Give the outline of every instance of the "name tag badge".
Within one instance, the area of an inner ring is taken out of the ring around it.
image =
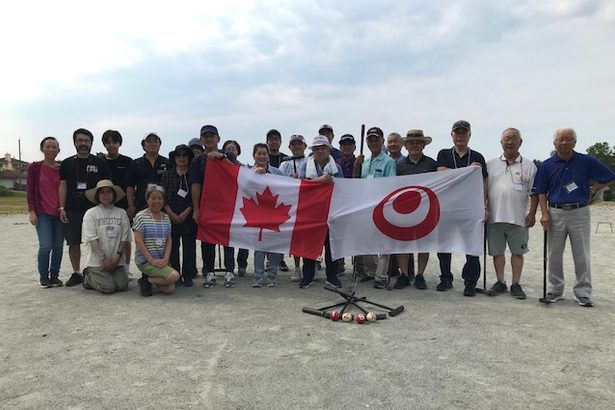
[[[524,187],[522,183],[515,183],[514,186],[514,191],[521,192],[525,191]]]
[[[183,198],[185,198],[188,193],[187,191],[182,189],[181,187],[177,192],[177,195]]]
[[[118,236],[118,232],[115,226],[107,226],[106,229],[106,234],[108,238],[114,238]]]
[[[77,185],[77,189],[79,190],[83,190],[87,189],[87,182],[78,182]]]
[[[156,241],[156,245],[158,246],[162,246],[163,244],[163,239],[161,238],[157,238]]]
[[[577,184],[573,181],[564,186],[565,189],[567,193],[571,193],[572,192],[578,188]]]

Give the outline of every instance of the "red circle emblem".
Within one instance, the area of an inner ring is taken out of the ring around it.
[[[375,208],[373,212],[373,220],[375,225],[383,234],[394,239],[399,240],[407,241],[420,239],[432,232],[439,222],[440,214],[440,208],[438,199],[435,193],[428,188],[420,186],[407,186],[398,189],[392,192],[383,199]],[[428,199],[429,207],[424,218],[418,224],[411,226],[399,226],[389,221],[385,215],[385,208],[388,204],[388,213],[400,215],[409,215],[416,211],[424,210],[426,199]]]

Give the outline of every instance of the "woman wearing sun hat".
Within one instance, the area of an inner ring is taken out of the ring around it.
[[[182,275],[181,282],[187,287],[191,287],[197,274],[196,261],[196,246],[197,226],[192,217],[192,199],[190,187],[188,183],[189,177],[189,167],[194,155],[192,150],[186,144],[181,144],[169,153],[169,159],[170,169],[164,173],[161,179],[161,185],[165,191],[164,211],[169,216],[172,226],[171,232],[172,240],[171,252],[169,262],[172,267]],[[182,248],[180,261],[180,243]]]
[[[130,223],[126,211],[113,205],[125,196],[124,191],[110,180],[105,179],[98,182],[95,187],[86,191],[85,196],[91,202],[98,205],[87,210],[84,216],[82,228],[82,242],[85,247],[85,254],[86,268],[84,272],[83,286],[87,289],[93,289],[106,294],[127,290],[129,281],[124,266],[126,262],[126,257],[124,253],[126,246],[132,239]]]

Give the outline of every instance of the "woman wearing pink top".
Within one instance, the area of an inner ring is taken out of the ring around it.
[[[60,151],[58,141],[53,137],[45,137],[40,144],[40,149],[44,156],[44,161],[34,162],[28,167],[26,188],[30,223],[36,227],[39,242],[38,259],[38,269],[40,277],[40,285],[45,288],[62,286],[63,282],[58,278],[63,251],[63,227],[59,217],[59,199],[58,195],[60,182],[59,169],[59,164],[55,159]]]

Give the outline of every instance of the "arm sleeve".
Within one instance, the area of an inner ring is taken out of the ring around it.
[[[127,170],[125,179],[125,183],[126,187],[133,187],[136,185],[135,176],[135,160],[133,160]]]
[[[538,169],[535,176],[532,187],[531,194],[547,194],[546,177],[546,165],[544,161]]]
[[[132,233],[129,220],[126,211],[122,209],[121,224],[122,222],[122,242],[131,242],[132,240]]]
[[[590,157],[592,160],[592,165],[590,169],[590,178],[596,181],[601,184],[605,183],[609,183],[615,179],[615,174],[609,168],[596,158]]]
[[[144,223],[143,216],[140,212],[134,217],[133,222],[133,230],[140,233],[143,233]]]
[[[37,181],[34,180],[39,174],[40,169],[38,163],[33,163],[28,166],[26,182],[26,191],[27,197],[28,211],[36,211],[36,206],[35,201],[36,195],[35,191],[38,187]]]
[[[99,239],[98,234],[96,227],[96,217],[95,213],[97,209],[95,207],[88,210],[85,214],[83,219],[82,228],[82,242],[85,243],[94,241]]]

